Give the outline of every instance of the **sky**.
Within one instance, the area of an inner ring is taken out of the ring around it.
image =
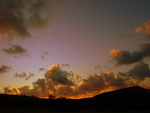
[[[7,94],[22,94],[40,97],[47,97],[49,94],[57,97],[76,98],[85,98],[94,96],[101,93],[131,86],[140,86],[146,88],[150,88],[150,40],[150,0],[112,0],[114,1],[106,0],[0,0],[0,60],[1,58],[0,67],[0,92]]]

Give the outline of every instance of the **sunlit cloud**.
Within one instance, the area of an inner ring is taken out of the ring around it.
[[[146,34],[146,38],[150,38],[150,20],[148,20],[144,22],[142,27],[140,27],[140,26],[135,28],[135,33],[136,33],[140,34],[138,33]]]
[[[135,29],[135,33],[141,33],[143,29],[142,27],[136,27]]]
[[[140,49],[142,50],[138,51],[129,52],[131,51],[125,51],[118,49],[119,50],[114,49],[110,51],[110,55],[111,55],[113,60],[115,61],[117,65],[130,64],[141,61],[142,60],[146,57],[150,57],[150,44],[148,43],[144,43],[140,45]]]
[[[49,70],[45,73],[45,77],[47,81],[51,81],[55,84],[68,85],[74,85],[74,83],[68,78],[72,76],[73,76],[71,72],[63,71],[65,70],[60,69],[60,64],[58,64],[56,65],[50,66]]]
[[[2,50],[5,52],[5,53],[14,55],[19,54],[24,54],[28,51],[19,45],[12,45],[12,47],[5,49]]]
[[[0,75],[8,72],[12,69],[11,66],[3,65],[1,65],[0,68]]]
[[[32,83],[33,87],[33,88],[30,89],[29,86],[25,86],[18,88],[13,88],[5,87],[4,89],[4,93],[8,93],[11,94],[16,93],[21,94],[32,95],[40,97],[47,97],[48,95],[52,95],[56,97],[57,98],[61,97],[72,98],[84,98],[91,97],[100,93],[117,89],[131,86],[136,85],[131,81],[130,81],[128,77],[120,75],[120,74],[115,75],[113,72],[109,72],[100,74],[92,74],[88,76],[89,77],[83,79],[79,74],[73,74],[64,70],[61,69],[60,64],[56,64],[51,66],[50,67],[45,74],[44,78],[39,78],[34,82]],[[16,76],[24,77],[25,74],[21,74],[23,75],[18,75]]]

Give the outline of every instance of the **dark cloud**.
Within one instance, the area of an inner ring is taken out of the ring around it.
[[[30,36],[30,34],[29,30],[31,29],[40,28],[45,26],[48,25],[49,21],[53,16],[52,9],[60,6],[60,3],[56,0],[0,0],[0,36],[4,38],[6,37],[10,39],[13,37],[25,38]]]
[[[49,54],[48,52],[43,52],[41,56],[42,59],[45,59],[45,56]]]
[[[61,64],[62,67],[70,67],[70,64]]]
[[[148,43],[144,43],[140,45],[140,49],[142,50],[138,51],[134,51],[134,52],[119,50],[118,48],[118,50],[114,49],[110,51],[110,53],[114,61],[116,61],[117,65],[130,64],[141,61],[142,60],[146,57],[150,57],[150,44]]]
[[[25,80],[29,80],[31,77],[36,76],[32,73],[27,74],[24,72],[20,74],[16,73],[15,73],[14,77],[25,78]]]
[[[25,80],[28,80],[32,77],[36,75],[32,73],[30,73],[26,76]]]
[[[45,71],[45,69],[43,68],[39,68],[39,71]]]
[[[72,73],[70,73],[61,69],[60,70],[60,65],[59,64],[51,66],[49,70],[46,72],[45,77],[47,81],[51,80],[52,81],[56,84],[69,85],[74,85],[74,83],[68,78],[71,76],[73,76]]]
[[[28,51],[19,45],[12,45],[12,47],[5,49],[3,49],[4,52],[8,54],[14,54],[12,55],[19,54],[23,54],[27,52]]]
[[[144,63],[145,62],[141,62],[137,64],[130,70],[129,70],[127,75],[135,79],[143,81],[141,80],[144,80],[146,77],[150,77],[150,70],[148,64]]]
[[[3,65],[1,65],[0,68],[0,74],[2,74],[6,73],[10,71],[11,68],[12,70],[11,66]]]
[[[44,78],[38,78],[38,80],[32,83],[34,88],[34,89],[39,90],[41,90],[43,93],[46,89],[46,83]]]
[[[112,72],[106,72],[108,73],[98,74],[89,75],[87,79],[83,79],[83,80],[78,86],[79,89],[85,91],[83,92],[87,92],[91,93],[89,92],[101,91],[110,87],[117,88],[126,87],[131,85],[133,83],[128,82],[130,83],[125,82],[128,80],[124,78],[119,75],[114,75],[114,73]]]
[[[97,65],[93,68],[98,69],[102,68],[101,67],[100,65]]]
[[[8,94],[11,93],[11,89],[9,87],[5,87],[4,90],[4,94]]]

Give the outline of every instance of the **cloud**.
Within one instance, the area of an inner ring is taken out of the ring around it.
[[[11,66],[3,65],[1,65],[0,68],[0,74],[2,74],[6,73],[10,71],[11,68],[12,70]]]
[[[103,73],[99,74],[92,74],[85,78],[83,80],[79,74],[74,74],[72,73],[61,69],[60,64],[56,64],[51,66],[50,67],[45,74],[44,78],[39,78],[34,82],[32,84],[33,86],[30,90],[29,86],[25,86],[17,88],[8,88],[10,87],[4,88],[4,92],[6,93],[13,94],[24,94],[32,96],[32,95],[40,97],[48,97],[48,95],[52,95],[58,98],[60,97],[73,98],[84,98],[91,97],[95,95],[99,94],[106,91],[110,91],[116,89],[131,86],[135,85],[134,84],[134,83],[128,79],[129,78],[118,74],[116,75],[112,72]],[[23,77],[23,79],[26,74],[24,73],[16,76],[22,77]]]
[[[50,66],[49,70],[45,73],[45,77],[48,82],[49,80],[54,81],[52,82],[56,84],[69,85],[74,85],[74,83],[68,78],[71,76],[73,76],[71,72],[63,71],[65,70],[60,69],[60,64],[55,65],[51,66]]]
[[[38,80],[32,83],[34,88],[34,89],[41,90],[44,92],[46,89],[46,83],[44,78],[38,78]]]
[[[135,28],[135,33],[140,34],[141,33],[147,35],[146,38],[148,38],[149,40],[150,36],[150,20],[148,20],[144,22],[142,27],[140,27],[140,26]]]
[[[108,73],[97,74],[89,75],[87,79],[83,79],[83,81],[78,84],[78,88],[83,91],[85,92],[92,93],[97,91],[99,92],[110,87],[112,87],[116,89],[118,88],[125,87],[132,85],[132,83],[128,83],[127,81],[128,80],[124,78],[119,75],[114,75],[114,73],[112,72],[106,72]]]
[[[148,20],[142,24],[145,26],[145,33],[148,35],[150,35],[150,20]]]
[[[127,75],[135,79],[142,81],[147,77],[150,77],[150,70],[148,64],[144,63],[145,62],[141,62],[137,64],[132,68],[132,69],[128,71]]]
[[[28,76],[26,76],[25,80],[28,80],[32,77],[36,75],[32,73],[31,73],[29,73]]]
[[[3,49],[4,52],[8,54],[13,54],[14,55],[19,54],[23,54],[27,52],[28,51],[19,45],[12,45],[12,47],[5,49]]]
[[[39,68],[39,71],[45,71],[45,69],[43,68]]]
[[[136,27],[135,29],[135,33],[141,33],[143,29],[142,27]]]
[[[70,67],[70,64],[61,64],[62,67]]]
[[[48,25],[49,21],[53,16],[52,10],[56,7],[58,8],[62,5],[56,0],[12,0],[0,0],[0,36],[3,38],[7,38],[11,39],[14,37],[25,38],[30,36],[30,34],[29,30],[32,29],[40,28],[45,26]]]
[[[24,72],[20,74],[16,73],[15,73],[14,77],[25,78],[25,80],[29,80],[31,77],[36,76],[32,73],[27,74]]]
[[[148,43],[144,43],[140,45],[140,49],[142,50],[138,51],[132,51],[134,52],[119,50],[121,49],[116,50],[118,49],[114,49],[110,51],[110,54],[113,60],[117,62],[116,63],[117,65],[130,64],[141,61],[142,60],[146,57],[150,57],[150,44]]]
[[[11,89],[9,87],[5,87],[4,90],[4,94],[8,94],[11,93]]]
[[[102,67],[99,65],[95,65],[94,69],[95,68],[96,69],[100,69]]]
[[[50,53],[47,52],[43,52],[42,55],[39,56],[43,59],[44,59],[46,58],[44,57]]]

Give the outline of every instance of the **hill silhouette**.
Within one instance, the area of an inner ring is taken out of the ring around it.
[[[25,109],[26,110],[33,110],[44,111],[42,110],[49,111],[119,111],[138,110],[150,110],[149,104],[150,102],[150,91],[149,89],[145,89],[137,86],[135,87],[131,87],[118,90],[105,93],[97,95],[92,98],[80,99],[76,100],[72,99],[40,99],[33,96],[32,97],[28,96],[25,96],[0,94],[0,110],[10,109],[11,110]]]

